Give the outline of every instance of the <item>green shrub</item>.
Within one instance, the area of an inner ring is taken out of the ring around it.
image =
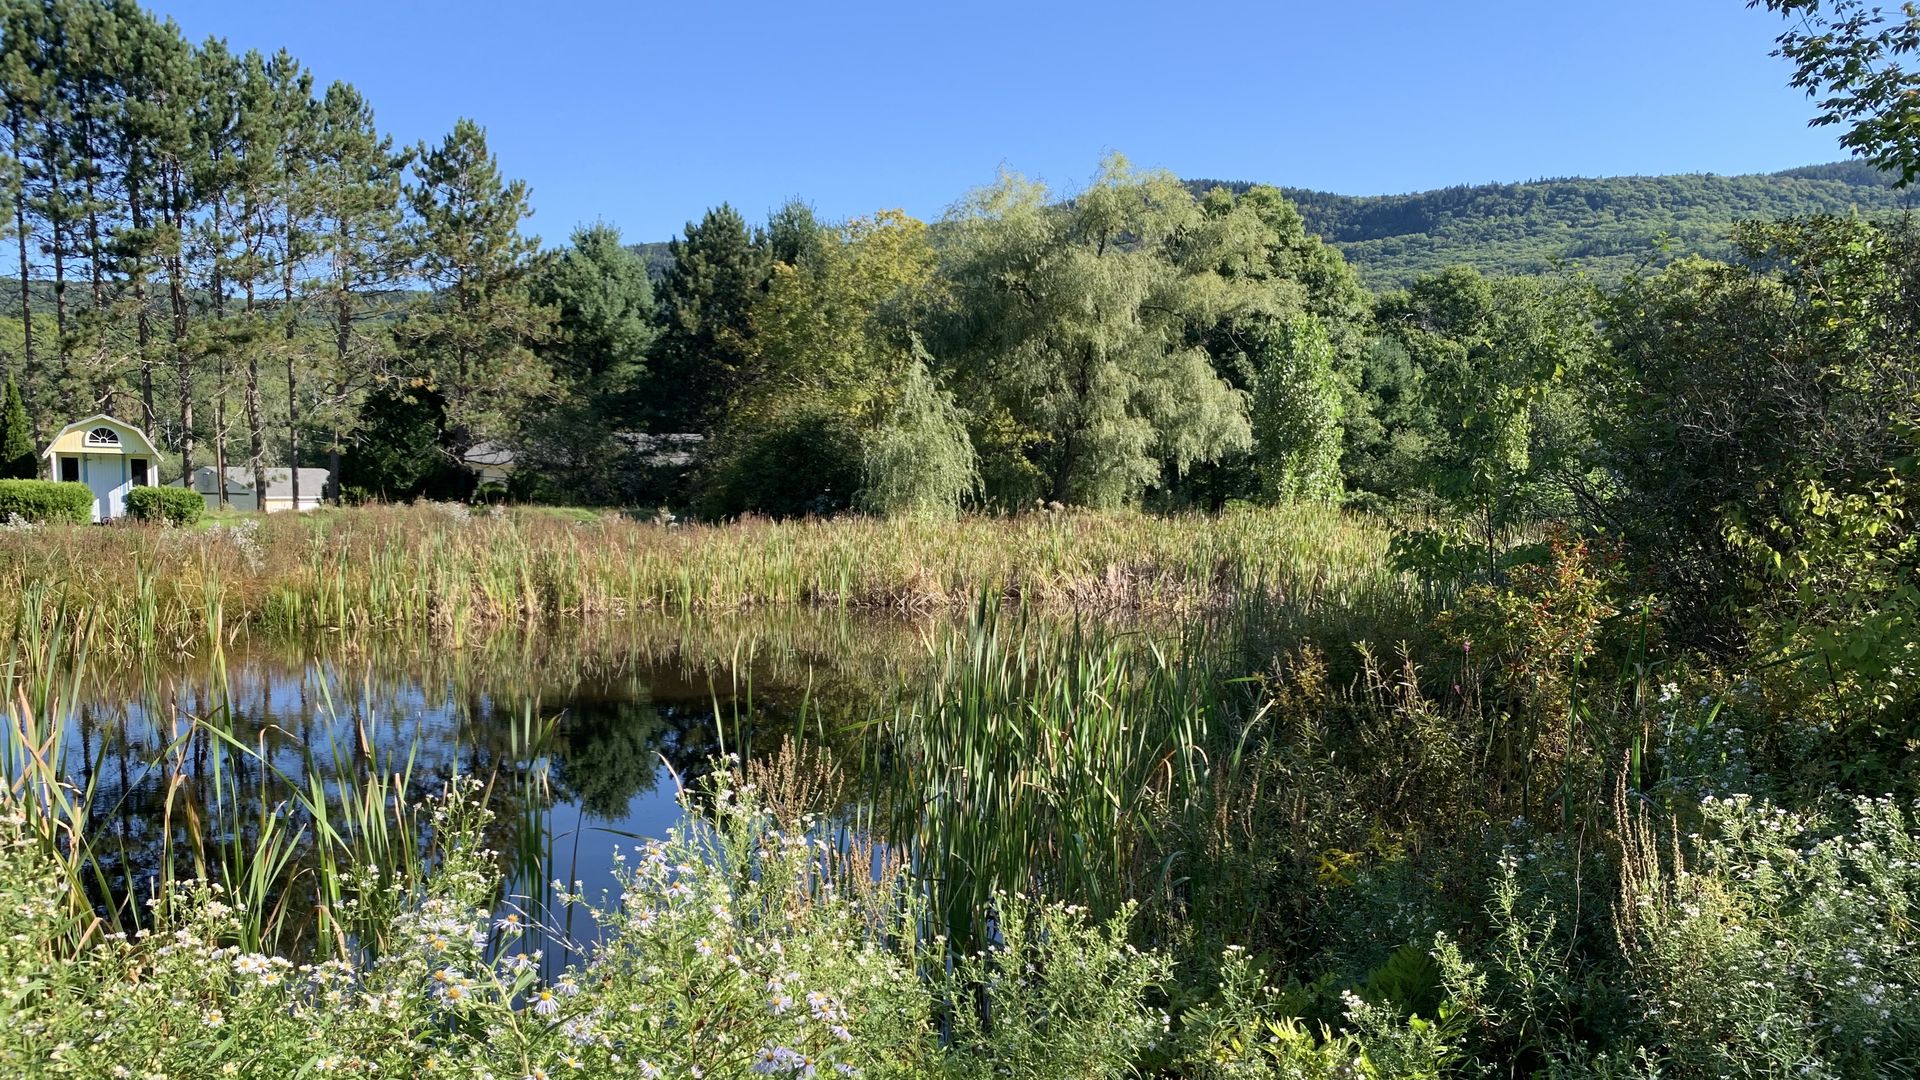
[[[205,510],[205,500],[199,492],[184,488],[148,486],[134,488],[126,497],[126,509],[129,515],[136,520],[153,523],[161,522],[182,526],[193,524],[201,518]]]
[[[70,522],[84,524],[91,521],[95,495],[87,485],[80,483],[17,479],[0,481],[0,520],[6,520],[16,516],[32,523]]]

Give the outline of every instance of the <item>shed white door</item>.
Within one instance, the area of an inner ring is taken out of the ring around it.
[[[93,517],[94,522],[109,520],[118,516],[121,511],[122,488],[125,482],[121,474],[124,464],[122,459],[90,456],[84,460],[83,467],[86,482],[93,493],[95,502]]]

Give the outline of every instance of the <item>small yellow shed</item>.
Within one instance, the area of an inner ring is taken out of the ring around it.
[[[140,428],[103,413],[67,425],[57,433],[43,453],[50,480],[86,483],[94,493],[93,521],[108,521],[125,515],[125,497],[133,487],[158,484],[158,450]]]

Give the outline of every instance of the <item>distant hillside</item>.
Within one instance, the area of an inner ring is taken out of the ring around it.
[[[1340,248],[1370,286],[1391,287],[1453,265],[1468,264],[1491,274],[1545,273],[1562,264],[1578,267],[1601,279],[1615,279],[1639,265],[1658,264],[1683,254],[1726,255],[1728,230],[1738,220],[1824,213],[1880,213],[1911,207],[1916,193],[1893,190],[1889,179],[1863,163],[1843,162],[1746,177],[1697,174],[1652,177],[1566,178],[1507,184],[1465,185],[1408,195],[1350,196],[1293,188],[1281,189],[1299,206],[1308,228]],[[1241,190],[1250,183],[1198,180],[1189,182],[1199,192],[1218,186]]]
[[[646,263],[649,275],[653,280],[658,281],[672,264],[673,259],[668,242],[659,241],[628,244],[628,248],[641,256]]]

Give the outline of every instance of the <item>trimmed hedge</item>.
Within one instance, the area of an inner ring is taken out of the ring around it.
[[[199,492],[185,488],[171,487],[145,486],[135,488],[126,496],[126,510],[133,519],[145,522],[161,522],[183,526],[198,522],[205,510],[205,500]]]
[[[96,499],[92,491],[85,483],[14,479],[0,481],[0,522],[16,516],[32,523],[64,522],[85,524],[91,521]]]

